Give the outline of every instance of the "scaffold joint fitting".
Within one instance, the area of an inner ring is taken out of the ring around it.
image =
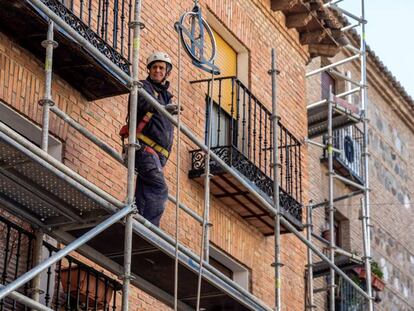
[[[273,75],[271,74],[276,73],[276,75],[278,75],[282,72],[280,70],[276,69],[271,69],[266,72],[270,75]]]
[[[46,105],[50,106],[54,106],[55,104],[53,100],[51,99],[47,99],[46,98],[39,100],[38,103],[40,106],[46,106]]]
[[[57,42],[53,40],[43,40],[41,43],[42,47],[47,48],[51,46],[53,48],[57,48],[58,46],[58,42]]]
[[[128,24],[129,28],[131,28],[132,29],[136,27],[137,26],[139,26],[140,30],[143,30],[145,28],[145,24],[141,22],[136,21],[132,21]]]

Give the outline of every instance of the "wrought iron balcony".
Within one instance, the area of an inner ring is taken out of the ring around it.
[[[343,176],[356,182],[363,185],[364,181],[363,172],[363,160],[362,156],[363,146],[363,133],[357,126],[354,125],[339,129],[333,131],[333,144],[335,148],[342,150],[342,153],[334,153],[334,169]],[[322,161],[327,163],[327,154],[325,149],[322,157]],[[326,142],[326,136],[324,138]]]
[[[347,282],[340,277],[339,276],[336,282],[337,288],[337,295],[335,299],[335,310],[340,311],[363,311],[367,310],[367,306],[366,299],[352,286]]]
[[[262,194],[271,203],[273,195],[273,170],[270,166],[273,162],[273,130],[270,119],[271,113],[251,92],[247,87],[235,77],[223,77],[215,80],[214,88],[218,94],[212,96],[214,102],[212,111],[207,111],[207,120],[212,117],[212,151],[244,177],[249,184]],[[279,122],[278,138],[279,142],[279,161],[282,166],[279,170],[280,190],[280,203],[284,214],[296,227],[301,228],[302,214],[302,184],[301,161],[301,143]],[[211,181],[213,194],[239,213],[244,218],[255,225],[262,232],[267,235],[273,234],[273,220],[247,191],[224,172],[218,163],[212,161],[210,165],[211,172],[214,176]],[[200,180],[203,176],[205,169],[205,153],[201,150],[191,150],[192,166],[189,174],[190,178]],[[192,81],[192,83],[203,83],[209,91],[211,84],[210,80]],[[206,96],[206,103],[210,99]],[[208,134],[206,130],[206,142]]]
[[[119,0],[115,1],[101,0],[41,0],[44,4],[115,64],[125,72],[129,74],[130,66],[129,60],[131,47],[129,24],[132,6],[132,0]],[[62,29],[55,24],[55,40],[59,45],[54,52],[53,66],[55,71],[83,94],[88,100],[92,100],[122,94],[129,90],[121,83],[122,79],[108,69],[95,58],[82,48],[78,42]],[[45,49],[41,46],[41,42],[46,39],[48,17],[28,1],[24,0],[0,0],[0,30],[6,33],[13,39],[44,62]]]
[[[117,311],[117,294],[122,288],[121,284],[78,260],[70,256],[66,256],[65,258],[57,262],[54,266],[49,268],[43,273],[42,292],[40,299],[43,304],[54,310],[86,310],[90,311],[105,310]],[[0,232],[2,233],[0,242],[1,256],[0,275],[2,284],[7,284],[32,268],[34,240],[34,236],[29,232],[12,222],[0,216]],[[10,298],[6,298],[0,301],[0,310],[23,310],[25,307],[18,302]],[[58,249],[44,241],[43,250],[43,258],[51,257]],[[28,284],[19,290],[26,295],[30,295],[30,290]]]

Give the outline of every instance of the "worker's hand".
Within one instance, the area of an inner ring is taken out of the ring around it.
[[[166,105],[165,108],[170,114],[174,115],[178,114],[178,105],[174,103],[173,103]],[[181,105],[180,110],[183,111],[183,107]]]

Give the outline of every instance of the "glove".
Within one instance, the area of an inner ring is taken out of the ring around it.
[[[174,103],[172,103],[167,105],[166,104],[165,108],[169,113],[173,115],[177,115],[178,113],[178,105]],[[183,108],[182,105],[180,110],[183,111]]]

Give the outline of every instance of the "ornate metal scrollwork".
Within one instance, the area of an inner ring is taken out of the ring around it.
[[[234,168],[248,179],[257,187],[270,197],[273,197],[273,180],[259,169],[258,167],[240,152],[237,148],[229,146],[212,147],[212,151],[217,155],[225,162]],[[281,188],[280,189],[280,205],[283,210],[298,220],[302,222],[302,205],[294,199],[294,198]],[[192,150],[192,170],[199,170],[204,172],[205,164],[205,153],[201,150]],[[215,161],[211,161],[210,164],[211,168],[219,166]]]
[[[57,0],[40,0],[83,37],[87,40],[103,54],[109,59],[123,71],[128,74],[130,73],[130,62],[112,47],[103,39],[90,28],[70,10],[67,7]]]

